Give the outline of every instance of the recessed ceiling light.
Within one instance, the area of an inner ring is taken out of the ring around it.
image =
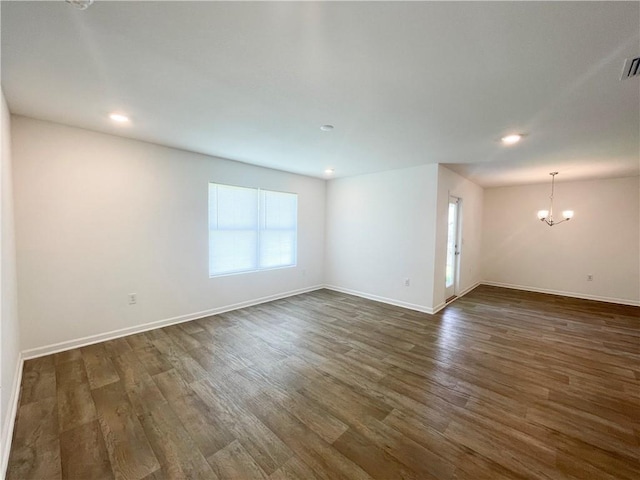
[[[109,115],[110,119],[116,122],[123,123],[129,122],[129,118],[125,115],[116,113],[113,113]]]
[[[331,168],[329,169],[327,169],[323,172],[328,175],[329,175],[333,174],[335,170]]]
[[[523,135],[521,134],[511,134],[501,138],[502,143],[506,145],[510,145],[514,144],[518,142],[522,139]]]
[[[323,125],[319,128],[323,131],[330,131],[334,129],[334,126],[329,124],[324,124],[326,125]]]

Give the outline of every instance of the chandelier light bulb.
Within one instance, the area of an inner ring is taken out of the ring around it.
[[[548,216],[549,212],[548,210],[539,210],[537,214],[537,215],[540,220],[543,220]]]
[[[566,210],[562,212],[563,216],[566,220],[570,220],[574,215],[574,211],[572,210]]]

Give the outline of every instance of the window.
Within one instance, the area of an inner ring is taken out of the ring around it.
[[[290,266],[295,266],[297,254],[297,194],[287,193],[209,183],[209,275],[214,276]]]

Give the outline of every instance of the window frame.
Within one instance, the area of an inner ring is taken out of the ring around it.
[[[208,181],[208,213],[207,217],[208,231],[208,255],[209,263],[208,267],[209,278],[214,278],[288,268],[296,267],[298,258],[298,230],[299,212],[298,205],[299,193],[291,192],[239,185],[227,184],[212,181]],[[255,249],[253,260],[253,264],[250,268],[226,271],[219,273],[212,273],[211,256],[212,258],[212,232],[217,231],[224,231],[225,229],[211,229],[212,217],[211,209],[212,205],[211,196],[212,186],[219,187],[217,186],[251,190],[255,192],[257,198],[255,215],[257,219],[255,228],[251,229],[236,229],[240,231],[255,232],[256,236]],[[292,263],[265,267],[261,267],[262,259],[261,251],[263,232],[278,230],[279,229],[267,228],[267,213],[265,210],[265,198],[268,193],[291,195],[295,197],[295,202],[294,225],[292,229],[282,229],[293,234],[292,259]]]

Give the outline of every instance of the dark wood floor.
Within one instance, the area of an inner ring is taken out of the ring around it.
[[[640,479],[640,309],[481,286],[433,316],[323,290],[37,359],[26,361],[8,474],[8,479],[161,479],[165,478],[214,479],[504,479],[509,478]]]

